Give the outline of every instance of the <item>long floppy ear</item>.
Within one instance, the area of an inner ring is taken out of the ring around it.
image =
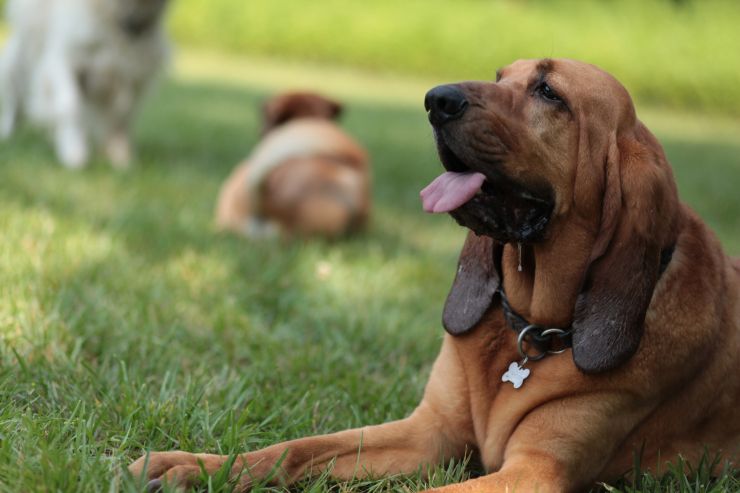
[[[454,336],[466,333],[479,323],[488,309],[499,286],[500,279],[495,260],[501,256],[501,246],[488,236],[477,236],[473,232],[469,232],[459,258],[458,267],[454,281],[445,303],[443,315],[443,325],[446,331]]]
[[[329,104],[329,118],[334,120],[338,120],[342,115],[344,111],[344,107],[342,103],[339,102],[332,99],[325,98]]]
[[[277,96],[263,102],[261,107],[262,113],[262,134],[263,136],[271,130],[285,122],[290,117],[286,107],[285,97]]]
[[[297,92],[293,93],[287,93],[271,98],[262,105],[263,123],[262,135],[275,128],[293,119],[305,117],[324,118],[337,121],[343,112],[343,105],[339,102],[315,93],[305,92]]]
[[[591,263],[575,308],[573,327],[573,356],[576,366],[585,373],[595,373],[614,369],[628,360],[637,350],[643,334],[645,318],[659,274],[661,248],[668,242],[675,216],[676,192],[671,172],[658,143],[639,122],[635,136],[617,143],[615,134],[610,141],[605,174],[605,185],[600,232],[597,237]]]

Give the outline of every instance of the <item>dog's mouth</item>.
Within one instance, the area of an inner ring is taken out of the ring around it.
[[[420,192],[424,210],[430,213],[446,213],[454,210],[471,200],[476,194],[481,193],[486,179],[485,175],[470,168],[458,157],[446,143],[440,134],[436,132],[436,138],[439,157],[444,167],[447,171],[435,179]]]
[[[543,238],[548,223],[554,206],[550,189],[532,190],[507,177],[501,170],[501,163],[493,163],[469,165],[447,143],[443,134],[435,129],[435,135],[439,157],[446,171],[427,186],[420,193],[425,211],[431,213],[449,213],[460,224],[473,230],[476,234],[490,236],[501,242],[534,242]]]

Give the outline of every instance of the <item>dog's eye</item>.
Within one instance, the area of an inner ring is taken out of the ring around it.
[[[562,102],[562,99],[558,95],[548,84],[543,82],[537,89],[538,94],[543,98],[549,101],[556,102]]]

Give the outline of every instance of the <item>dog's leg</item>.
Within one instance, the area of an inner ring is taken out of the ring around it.
[[[106,137],[105,144],[105,153],[112,166],[119,169],[124,169],[129,167],[131,159],[131,145],[128,131],[124,129],[119,129],[112,132]]]
[[[56,154],[61,163],[69,168],[82,168],[87,162],[89,154],[87,135],[84,123],[84,104],[82,95],[72,68],[65,59],[64,54],[47,54],[39,81],[39,86],[35,89],[38,100],[37,105],[39,114],[46,114],[52,129]],[[50,109],[40,108],[48,102]]]
[[[403,420],[326,435],[295,440],[275,445],[239,456],[232,468],[232,476],[242,475],[239,483],[242,491],[248,490],[252,480],[261,481],[274,474],[270,483],[292,483],[306,476],[312,476],[328,470],[333,477],[340,480],[393,474],[410,473],[440,464],[444,459],[462,455],[464,448],[452,446],[441,432],[439,418],[432,410],[421,407],[412,415]],[[150,488],[165,482],[186,487],[193,486],[199,479],[201,463],[208,474],[213,474],[227,461],[228,457],[208,454],[192,454],[184,452],[159,452],[140,458],[128,468],[135,478],[151,479]]]
[[[71,119],[57,122],[54,134],[55,147],[58,158],[63,165],[71,169],[76,169],[84,167],[87,162],[89,152],[84,131],[79,123]]]
[[[23,73],[23,62],[21,55],[21,40],[15,36],[11,36],[0,59],[0,100],[2,103],[2,113],[0,116],[0,138],[5,139],[9,138],[13,134],[19,114],[22,97],[21,92],[21,81]]]
[[[474,440],[466,390],[465,377],[454,349],[445,343],[435,364],[422,402],[409,418],[380,425],[361,428],[323,436],[305,438],[274,445],[264,449],[240,455],[235,462],[231,472],[233,477],[240,475],[240,491],[248,490],[253,480],[259,481],[271,478],[270,483],[291,483],[301,478],[327,471],[335,478],[342,480],[356,478],[423,471],[449,459],[462,457]],[[152,453],[140,458],[128,468],[134,478],[150,480],[150,487],[155,488],[164,481],[186,487],[195,484],[200,476],[200,463],[210,475],[222,467],[229,457],[209,454],[194,454],[180,451]]]
[[[507,460],[502,469],[498,472],[463,482],[429,490],[425,493],[560,493],[573,490],[563,478],[563,471],[556,463],[545,456],[530,455],[516,460]]]
[[[556,399],[530,412],[518,423],[514,432],[508,439],[503,454],[503,463],[481,451],[481,456],[484,466],[497,472],[461,483],[433,490],[437,493],[512,492],[522,492],[555,493],[588,490],[605,469],[627,436],[654,409],[651,400],[642,401],[628,393],[598,391],[590,394],[584,387],[573,387],[584,389],[582,393],[568,398],[568,405]],[[630,466],[627,460],[625,469]]]
[[[116,94],[109,108],[105,109],[105,115],[103,143],[106,156],[113,167],[121,169],[128,168],[132,157],[132,152],[130,138],[130,122],[135,108],[136,102],[133,89],[128,87],[116,87]]]

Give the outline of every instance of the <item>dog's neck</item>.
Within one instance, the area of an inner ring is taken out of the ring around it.
[[[521,246],[521,258],[517,243],[509,243],[504,246],[500,267],[504,289],[512,308],[531,323],[551,327],[568,327],[572,322],[575,305],[583,283],[583,277],[588,267],[593,243],[593,236],[566,224],[552,236],[561,240]],[[521,271],[518,269],[521,261]]]

